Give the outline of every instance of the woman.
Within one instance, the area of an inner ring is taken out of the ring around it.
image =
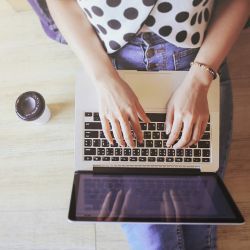
[[[178,1],[146,0],[131,1],[111,0],[97,0],[93,1],[81,0],[46,0],[49,10],[57,26],[69,45],[81,61],[85,70],[94,83],[99,97],[99,111],[104,132],[111,145],[113,141],[110,130],[111,124],[115,139],[122,147],[126,143],[131,147],[135,147],[130,127],[131,125],[139,142],[143,141],[143,137],[139,122],[139,118],[146,122],[149,120],[135,95],[126,82],[120,78],[115,69],[164,70],[187,70],[188,72],[183,82],[172,96],[168,104],[166,119],[166,131],[169,135],[167,146],[177,148],[187,147],[198,142],[204,133],[209,117],[207,95],[210,84],[219,71],[221,83],[220,162],[219,175],[223,175],[227,162],[232,129],[232,93],[226,65],[224,59],[235,42],[247,19],[250,5],[248,0],[222,0],[215,2],[211,0],[188,0],[180,4]],[[209,249],[216,249],[216,226],[162,225],[132,225],[124,224],[123,228],[127,234],[132,249]],[[182,135],[179,141],[175,143],[181,131],[183,126]],[[63,41],[60,35],[57,39]]]

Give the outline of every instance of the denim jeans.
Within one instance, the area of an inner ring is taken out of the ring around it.
[[[145,70],[149,71],[160,70],[182,70],[187,71],[190,67],[190,62],[194,60],[199,49],[177,47],[167,42],[152,32],[145,32],[138,35],[122,48],[118,51],[110,55],[113,66],[117,69]],[[134,224],[122,224],[122,227],[127,236],[131,249],[136,250],[159,250],[186,249],[191,250],[216,249],[216,226],[208,225],[180,225]],[[218,173],[222,178],[227,164],[232,134],[232,111],[233,111],[231,82],[229,76],[226,63],[224,61],[219,70],[220,78],[220,151],[219,169]]]

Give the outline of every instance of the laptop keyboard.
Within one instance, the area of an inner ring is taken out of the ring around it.
[[[210,162],[211,158],[210,135],[210,119],[207,125],[206,130],[202,138],[198,143],[183,149],[175,149],[166,147],[168,136],[165,132],[164,124],[166,117],[166,113],[147,113],[147,115],[150,119],[151,123],[147,124],[143,122],[140,122],[141,128],[144,135],[144,142],[141,144],[135,140],[136,147],[132,149],[127,146],[122,148],[118,144],[116,140],[112,146],[105,138],[99,116],[99,112],[84,112],[84,145],[83,152],[85,161],[118,162],[116,161],[131,162]],[[182,132],[179,137],[175,143],[180,139]]]

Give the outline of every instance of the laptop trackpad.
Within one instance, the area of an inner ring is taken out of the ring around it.
[[[107,175],[101,174],[95,175],[91,173],[78,172],[75,176],[71,204],[70,219],[84,221],[115,221],[165,223],[238,223],[243,222],[243,218],[226,189],[222,181],[214,174],[196,175],[111,175]]]

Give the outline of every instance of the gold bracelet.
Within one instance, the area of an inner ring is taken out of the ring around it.
[[[215,70],[214,70],[208,66],[204,64],[197,62],[191,62],[190,65],[191,66],[195,65],[198,66],[207,71],[213,76],[213,80],[215,80],[217,78],[217,74]]]

